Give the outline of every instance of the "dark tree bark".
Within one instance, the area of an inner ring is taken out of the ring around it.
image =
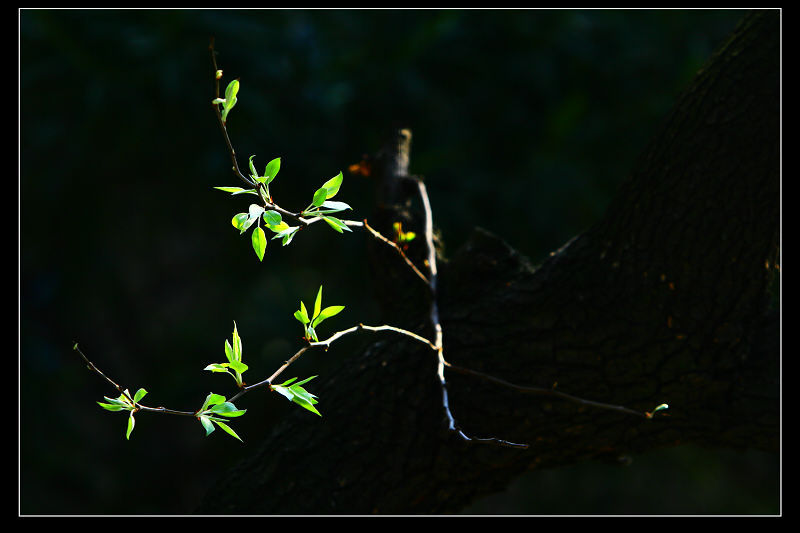
[[[299,410],[280,423],[252,457],[238,465],[213,486],[198,513],[438,513],[458,511],[479,495],[498,491],[525,469],[554,467],[591,459],[611,459],[680,443],[777,450],[779,445],[779,317],[770,297],[779,251],[779,15],[775,10],[749,14],[683,94],[602,219],[536,267],[497,237],[477,228],[468,243],[440,267],[439,305],[444,333],[444,352],[448,362],[522,385],[550,387],[584,398],[646,411],[665,401],[670,406],[665,415],[650,419],[575,404],[555,397],[523,394],[467,375],[447,373],[452,412],[467,435],[496,437],[531,444],[527,450],[512,449],[465,441],[446,428],[434,353],[400,336],[363,334],[364,350],[346,361],[317,391],[329,407],[321,420]],[[429,334],[426,295],[396,256],[377,253],[371,255],[379,270],[378,292],[389,314],[423,334]],[[414,224],[414,213],[389,201],[376,219],[384,231],[394,215]],[[390,174],[401,167],[376,165],[375,173]]]

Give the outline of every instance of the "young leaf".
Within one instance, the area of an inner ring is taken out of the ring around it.
[[[318,293],[316,297],[314,307],[314,311],[312,316],[312,320],[316,318],[319,314],[321,309],[322,295],[322,286],[319,287]]]
[[[224,396],[213,393],[209,393],[203,405],[200,410],[202,412],[207,410],[209,406],[214,405],[225,402],[227,400]]]
[[[134,403],[138,403],[147,393],[147,392],[144,388],[140,388],[136,393],[133,399]]]
[[[329,193],[328,189],[323,186],[315,192],[313,197],[312,204],[315,207],[320,207],[325,201]]]
[[[232,369],[240,374],[244,373],[249,367],[247,365],[240,361],[234,361],[229,364]]]
[[[234,327],[232,335],[233,360],[238,361],[242,361],[242,342],[240,337],[238,333],[237,326],[234,320]]]
[[[329,306],[321,311],[318,317],[316,317],[312,323],[312,327],[316,327],[324,320],[331,317],[336,315],[344,309],[344,306]]]
[[[269,184],[277,175],[280,169],[280,161],[281,161],[280,157],[274,159],[268,163],[265,169],[264,176],[266,179],[266,184]]]
[[[253,157],[254,159],[255,155],[251,155],[249,159],[249,166],[251,174],[251,175],[254,179],[259,177],[258,176],[258,175],[253,162]]]
[[[221,364],[213,363],[215,364],[210,364],[205,367],[204,370],[207,370],[213,372],[229,372],[228,367],[231,364],[227,363]]]
[[[272,226],[278,226],[282,223],[282,218],[280,214],[276,211],[272,210],[268,210],[263,213],[263,217],[265,222],[270,229],[272,229]]]
[[[215,423],[227,433],[235,438],[241,442],[243,442],[241,438],[235,433],[235,431],[226,424],[225,423],[215,419]]]
[[[263,261],[263,259],[267,243],[267,241],[264,230],[259,226],[253,231],[251,239],[253,248],[260,261]]]
[[[223,403],[216,405],[208,411],[216,414],[221,416],[232,417],[236,417],[241,416],[245,414],[246,410],[238,410],[233,403],[229,402],[223,402]]]
[[[307,314],[307,311],[303,302],[301,300],[300,305],[300,309],[294,313],[295,318],[299,321],[304,325],[309,323],[310,320]]]
[[[201,415],[200,414],[199,419],[206,431],[206,436],[213,432],[215,428],[213,424],[207,416]]]
[[[119,411],[125,409],[126,407],[122,405],[116,404],[112,404],[100,402],[97,402],[101,407],[107,410],[112,411]]]
[[[345,210],[352,209],[347,203],[338,201],[325,201],[321,206],[322,208],[326,208],[330,211],[324,211],[327,212],[336,212]]]
[[[238,187],[215,187],[213,188],[227,192],[234,194],[233,195],[246,193],[255,195],[257,194],[254,189],[245,189]]]
[[[237,102],[237,95],[239,88],[239,80],[232,80],[227,87],[225,91],[225,101],[221,104],[223,104],[223,109],[221,115],[223,123],[225,123],[228,114]]]
[[[236,228],[240,230],[240,234],[244,233],[253,223],[256,219],[251,217],[248,213],[239,213],[233,217],[232,221],[232,225]]]
[[[322,187],[328,191],[327,194],[326,199],[329,199],[335,196],[338,192],[340,188],[343,179],[343,175],[341,170],[337,175],[324,183]]]
[[[129,440],[129,438],[133,430],[135,425],[134,413],[135,412],[131,411],[129,417],[127,427],[126,435],[126,439]]]
[[[331,216],[323,215],[322,217],[325,221],[327,223],[336,231],[342,233],[345,231],[351,232],[352,231],[344,222],[337,218]]]

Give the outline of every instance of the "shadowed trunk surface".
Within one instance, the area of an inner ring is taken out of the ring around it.
[[[531,445],[525,451],[463,441],[447,430],[434,353],[395,334],[361,333],[362,349],[349,353],[332,346],[329,353],[343,364],[314,390],[328,406],[321,420],[299,408],[280,423],[250,459],[242,462],[211,487],[197,513],[286,514],[446,513],[458,511],[478,496],[498,491],[526,469],[554,467],[592,459],[610,460],[660,447],[682,444],[779,450],[779,320],[773,296],[779,249],[779,16],[775,11],[750,14],[712,58],[681,97],[601,221],[535,266],[496,236],[476,228],[466,244],[440,265],[439,299],[445,356],[450,363],[483,372],[519,385],[550,387],[580,397],[646,412],[665,402],[670,408],[651,419],[579,405],[549,396],[526,394],[454,372],[446,372],[452,412],[466,435],[506,439]],[[394,252],[372,247],[369,256],[375,268],[376,293],[383,305],[385,323],[404,326],[431,337],[426,292]],[[403,200],[407,192],[386,182],[407,169],[408,139],[398,136],[376,157],[373,172],[381,184],[379,211],[369,221],[388,236],[392,219],[402,219],[409,230],[420,219]]]

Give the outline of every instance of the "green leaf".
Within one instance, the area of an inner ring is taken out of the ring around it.
[[[324,183],[322,187],[328,191],[327,194],[326,199],[329,199],[335,196],[338,192],[340,188],[343,179],[343,175],[341,170],[337,175]]]
[[[225,343],[225,355],[229,362],[233,362],[235,360],[233,356],[233,349],[229,341],[226,338]]]
[[[133,399],[133,400],[136,404],[138,402],[149,392],[144,389],[144,388],[140,388],[136,393]]]
[[[308,382],[317,377],[319,376],[317,375],[313,375],[295,384],[296,385],[302,385]],[[284,383],[285,384],[290,383],[297,379],[298,378],[293,378]]]
[[[224,396],[213,393],[209,393],[203,405],[200,410],[202,412],[207,410],[209,406],[214,405],[225,402],[227,400]]]
[[[233,195],[246,193],[251,194],[257,195],[254,189],[244,189],[240,187],[214,187],[214,189],[223,190],[221,191],[232,193]]]
[[[321,216],[325,221],[327,223],[335,230],[340,233],[342,233],[345,231],[352,232],[352,230],[342,221],[338,218],[326,215]]]
[[[257,204],[250,204],[248,211],[250,217],[254,219],[258,219],[265,211],[263,207]]]
[[[225,100],[222,104],[223,108],[221,115],[223,123],[226,121],[229,111],[234,107],[237,102],[237,95],[239,88],[239,83],[238,79],[236,80],[232,80],[228,85],[225,91]]]
[[[225,100],[229,100],[236,97],[239,89],[239,79],[235,79],[230,82],[226,88],[225,93]]]
[[[322,286],[319,287],[318,293],[315,300],[314,307],[314,311],[312,316],[312,320],[316,318],[319,314],[321,309],[322,295]]]
[[[231,402],[226,401],[215,405],[208,411],[216,414],[220,414],[231,411],[235,411],[236,409],[235,405]]]
[[[249,166],[252,178],[257,178],[258,176],[257,172],[253,163],[253,159],[256,155],[251,155],[249,159]]]
[[[240,234],[244,233],[253,223],[256,220],[247,213],[239,213],[233,217],[232,221],[232,225],[236,228],[240,230]]]
[[[330,211],[319,211],[324,213],[333,212],[337,212],[349,209],[352,209],[347,203],[338,201],[325,201],[321,206],[322,208],[326,208]]]
[[[268,210],[263,213],[263,218],[269,229],[276,231],[272,228],[278,226],[282,223],[282,219],[281,214],[274,210]],[[288,225],[285,226],[288,227]]]
[[[265,169],[264,176],[267,178],[266,183],[269,184],[277,175],[280,169],[281,157],[274,159],[268,163]]]
[[[299,321],[304,325],[310,322],[310,320],[307,314],[307,311],[303,302],[301,300],[300,305],[300,309],[294,313],[295,318]]]
[[[273,238],[282,237],[282,246],[286,246],[290,243],[294,236],[300,228],[298,227],[291,227],[283,231]]]
[[[201,415],[200,414],[199,419],[206,431],[206,436],[213,432],[215,428],[213,424],[207,416]]]
[[[101,407],[109,411],[118,411],[126,409],[126,406],[115,404],[110,404],[101,402],[97,402]]]
[[[267,241],[264,230],[261,227],[257,227],[252,233],[251,239],[253,248],[261,262],[263,259],[267,243]]]
[[[240,373],[241,374],[245,372],[249,367],[247,365],[240,361],[232,361],[229,366],[234,370]]]
[[[126,439],[129,440],[131,434],[134,428],[135,424],[135,420],[133,415],[133,411],[131,411],[128,421],[126,435]]]
[[[328,196],[328,190],[323,186],[315,192],[313,197],[312,204],[315,207],[320,207],[325,201]]]
[[[238,333],[237,326],[234,320],[234,327],[232,336],[233,356],[233,360],[238,361],[242,361],[242,342],[240,337]]]
[[[211,364],[207,365],[204,369],[205,370],[213,372],[229,372],[228,367],[231,365],[227,363],[220,364],[214,363],[216,364]]]
[[[329,306],[320,312],[319,316],[312,322],[312,326],[316,327],[324,320],[331,317],[336,315],[344,309],[344,306]]]
[[[223,422],[216,420],[215,419],[215,423],[222,429],[227,433],[235,438],[241,442],[243,442],[241,438],[237,435],[233,429]]]

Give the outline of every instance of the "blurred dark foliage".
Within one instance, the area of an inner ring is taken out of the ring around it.
[[[321,183],[376,149],[390,127],[407,126],[415,132],[410,170],[426,177],[437,223],[448,251],[459,247],[474,225],[485,227],[537,261],[598,218],[676,96],[743,15],[737,10],[545,11],[485,10],[259,10],[22,10],[20,14],[20,413],[19,509],[22,514],[179,514],[191,511],[210,479],[247,453],[292,404],[279,397],[254,392],[239,403],[250,412],[234,423],[245,445],[218,431],[207,438],[197,420],[141,415],[131,441],[124,440],[125,416],[102,411],[94,402],[117,394],[85,367],[71,348],[75,341],[100,368],[130,389],[147,388],[149,405],[195,410],[209,391],[233,394],[233,380],[201,370],[207,363],[223,361],[223,345],[236,319],[252,379],[265,377],[299,346],[300,327],[291,316],[301,298],[310,301],[322,283],[327,304],[345,304],[346,310],[326,324],[326,332],[358,322],[375,323],[376,309],[369,296],[362,234],[340,235],[321,225],[299,235],[286,249],[271,241],[262,264],[229,221],[250,202],[212,189],[236,183],[211,107],[213,85],[208,43],[214,35],[225,82],[237,76],[241,82],[238,104],[229,117],[229,129],[242,166],[253,153],[259,171],[273,157],[282,156],[282,172],[270,188],[280,205],[299,210]],[[777,462],[773,456],[681,449],[635,459],[631,468],[585,465],[534,474],[466,512],[543,513],[776,513],[778,504]],[[369,216],[372,198],[369,179],[346,175],[339,197],[356,208],[352,218]],[[347,347],[303,359],[286,377],[316,374],[348,355]],[[337,408],[321,398],[320,411]]]

